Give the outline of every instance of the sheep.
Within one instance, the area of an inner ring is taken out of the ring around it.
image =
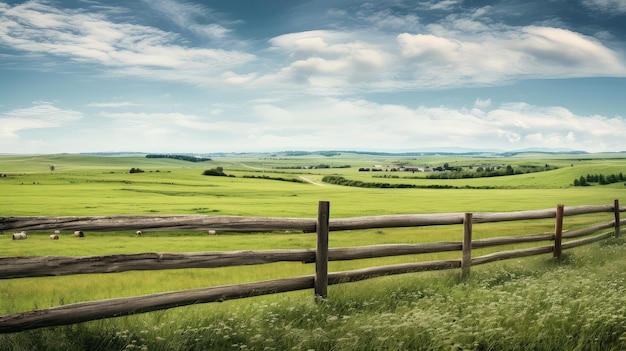
[[[208,230],[208,234],[211,235],[215,235],[217,234],[216,231],[217,230]]]
[[[51,240],[59,240],[59,235],[55,234],[51,234],[50,237]]]
[[[136,232],[136,236],[138,237],[142,236],[142,231],[141,230],[137,230]]]
[[[74,236],[77,237],[84,237],[84,232],[80,231],[76,230],[78,231],[74,231]]]
[[[27,235],[26,232],[23,231],[19,233],[13,233],[12,236],[12,240],[22,240],[27,239]]]
[[[60,234],[60,230],[56,230],[55,229],[54,234],[59,235]]]

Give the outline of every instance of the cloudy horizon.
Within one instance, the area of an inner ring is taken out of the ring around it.
[[[268,152],[290,150],[330,150],[413,151],[454,148],[501,150],[506,151],[533,148],[581,150],[591,152],[626,151],[626,104],[623,97],[626,83],[626,0],[528,1],[496,1],[482,2],[454,0],[426,1],[387,0],[369,3],[350,0],[202,1],[180,0],[122,1],[0,1],[0,153],[64,153],[136,151],[154,153]]]

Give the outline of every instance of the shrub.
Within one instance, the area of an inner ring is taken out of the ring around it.
[[[202,173],[202,175],[209,176],[227,176],[223,171],[223,167],[217,167],[212,169],[206,170]]]

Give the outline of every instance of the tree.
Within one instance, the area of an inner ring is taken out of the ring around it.
[[[49,168],[52,173],[55,169],[55,166],[54,165],[50,165]]]
[[[509,175],[513,175],[515,173],[513,167],[511,165],[507,165],[506,170],[506,174]]]
[[[215,168],[207,170],[206,170],[201,174],[208,176],[227,176],[223,171],[223,167],[217,167]]]

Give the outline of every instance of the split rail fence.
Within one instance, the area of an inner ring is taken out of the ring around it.
[[[53,230],[76,230],[98,232],[132,230],[188,230],[253,231],[298,230],[317,233],[317,245],[315,249],[270,250],[223,252],[118,254],[102,256],[56,256],[0,257],[0,279],[8,279],[94,273],[111,273],[135,270],[155,270],[193,268],[210,268],[264,264],[285,261],[308,263],[315,263],[315,275],[153,294],[149,295],[84,302],[0,316],[0,333],[9,333],[167,309],[182,306],[308,289],[314,289],[315,299],[326,299],[328,285],[358,281],[388,275],[436,270],[459,269],[463,277],[469,275],[472,266],[502,260],[550,253],[558,259],[564,250],[620,235],[620,228],[626,221],[620,219],[620,213],[626,211],[626,207],[620,207],[617,199],[610,205],[593,205],[566,207],[559,205],[552,209],[491,213],[460,213],[389,215],[335,219],[329,219],[329,202],[319,201],[317,218],[292,218],[182,215],[159,216],[35,217],[0,217],[0,230],[48,231]],[[392,244],[329,249],[328,240],[330,231],[404,227],[439,226],[437,225],[463,225],[463,240],[459,242],[443,242],[412,244]],[[444,252],[461,251],[461,259],[406,263],[339,272],[328,272],[328,261],[335,261]],[[542,219],[555,218],[554,232],[489,238],[472,240],[473,224]],[[563,217],[608,212],[614,216],[612,221],[570,230],[563,230]],[[472,249],[551,240],[551,245],[502,251],[472,258]]]

